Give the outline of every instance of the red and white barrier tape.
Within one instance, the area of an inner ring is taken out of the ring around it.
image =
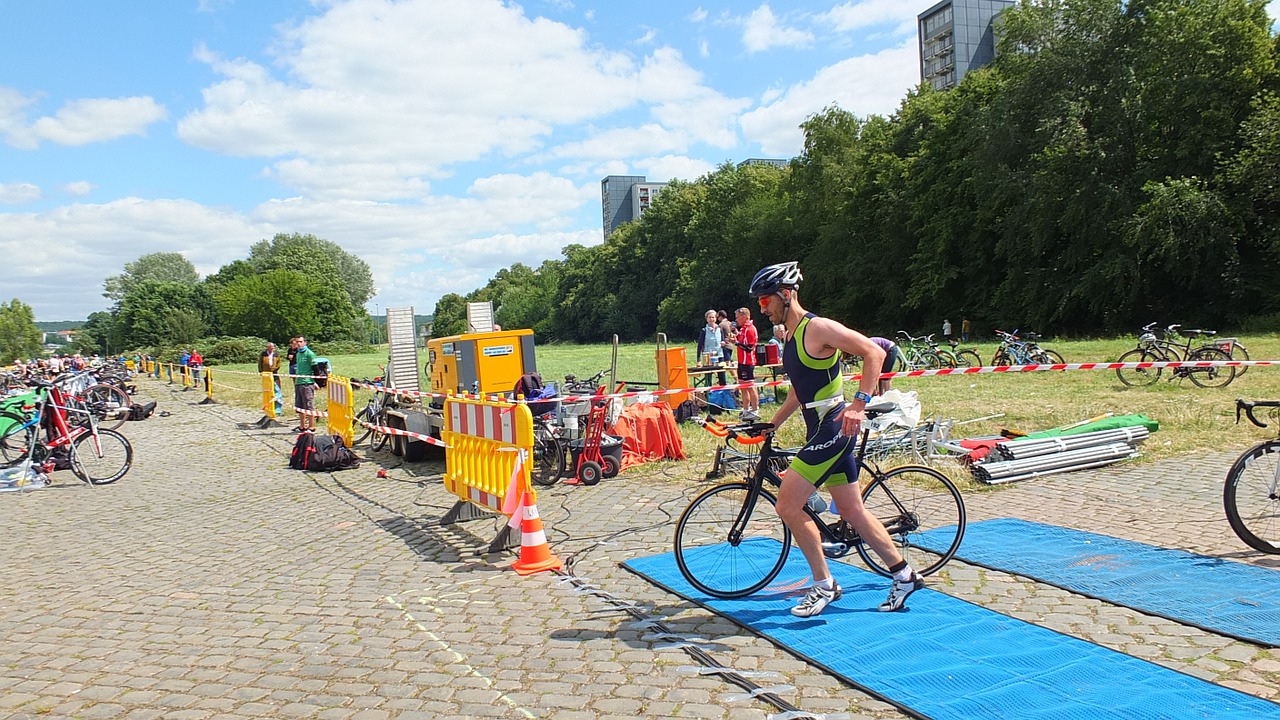
[[[359,425],[387,435],[391,435],[402,436],[420,440],[443,448],[448,448],[447,444],[437,438],[393,427],[376,425],[356,418],[355,423]]]
[[[1058,371],[1180,368],[1237,367],[1271,366],[1280,365],[1280,361],[1259,360],[1199,361],[1079,363],[1040,364],[959,368],[944,368],[886,373],[880,375],[880,379],[894,379],[948,375],[961,375]],[[747,382],[695,388],[674,388],[591,395],[564,396],[534,400],[522,400],[509,402],[539,402],[562,401],[568,397],[580,400],[630,399],[644,397],[654,397],[692,393],[705,393],[718,390],[736,390],[790,386],[790,381],[785,379],[762,382]],[[396,389],[351,380],[352,388],[365,388],[392,395],[415,398],[444,398],[452,396],[467,399],[492,400],[506,400],[498,396],[489,395],[437,393]],[[860,373],[843,376],[845,381],[861,380]]]

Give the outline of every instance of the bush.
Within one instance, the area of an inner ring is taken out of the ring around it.
[[[329,357],[341,355],[370,354],[377,352],[382,348],[376,345],[371,345],[366,342],[345,340],[335,340],[323,342],[308,342],[308,346],[318,355]]]

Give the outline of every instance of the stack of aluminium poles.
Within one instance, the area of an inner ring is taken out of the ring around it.
[[[1001,484],[1025,480],[1052,474],[1097,467],[1138,456],[1136,444],[1150,436],[1145,426],[1134,426],[1051,438],[1013,440],[997,445],[985,461],[973,465],[972,469],[976,479],[989,484]]]

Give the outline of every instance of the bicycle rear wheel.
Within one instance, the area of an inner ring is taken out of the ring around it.
[[[370,448],[374,451],[380,451],[386,447],[391,437],[390,435],[382,431],[370,428],[369,437]],[[371,424],[382,427],[388,427],[385,410],[381,410],[370,420]]]
[[[1158,381],[1162,371],[1160,367],[1147,368],[1117,369],[1116,374],[1120,381],[1125,385],[1133,387],[1140,387],[1150,385]],[[1143,349],[1132,349],[1121,355],[1117,362],[1124,363],[1137,363],[1160,362],[1161,358]]]
[[[113,430],[119,427],[127,420],[132,402],[127,393],[121,388],[113,384],[101,383],[86,388],[83,393],[84,401],[88,409],[96,417],[99,428]]]
[[[1266,441],[1248,450],[1237,459],[1229,471],[1224,486],[1223,498],[1224,508],[1231,528],[1248,546],[1265,553],[1280,554],[1280,440]]]
[[[132,457],[132,447],[128,440],[121,434],[113,430],[99,429],[96,435],[92,432],[83,434],[72,441],[70,457],[72,471],[79,478],[93,485],[99,485],[112,483],[124,476],[131,467]]]
[[[0,438],[0,467],[10,467],[26,459],[33,444],[37,441],[33,427],[26,429]]]
[[[531,473],[532,482],[541,486],[552,486],[565,474],[566,466],[566,459],[564,449],[552,434],[544,428],[535,427]]]
[[[951,559],[960,545],[966,527],[966,512],[960,492],[948,478],[936,470],[923,466],[902,466],[893,469],[872,481],[863,494],[864,505],[886,528],[899,552],[920,575],[931,575]],[[888,566],[863,542],[857,545],[858,554],[874,572],[884,576],[891,576]],[[927,540],[930,550],[926,550],[918,543]]]
[[[1205,368],[1186,368],[1187,372],[1192,382],[1198,386],[1206,388],[1216,388],[1228,386],[1235,378],[1235,368],[1228,366],[1218,366]],[[1210,346],[1193,350],[1188,357],[1188,361],[1230,361],[1230,356],[1221,350]]]
[[[956,353],[956,357],[959,367],[982,367],[982,361],[979,355],[974,350],[962,350]]]
[[[776,512],[776,499],[769,491],[762,490],[745,524],[738,523],[751,489],[746,482],[725,483],[709,489],[693,500],[677,521],[674,538],[675,560],[683,576],[699,591],[716,598],[737,598],[749,595],[763,588],[779,574],[789,554],[791,534]],[[737,527],[741,527],[741,536],[732,542],[729,534]]]

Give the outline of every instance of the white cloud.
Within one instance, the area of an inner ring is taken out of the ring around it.
[[[660,182],[676,179],[687,181],[692,181],[715,170],[715,165],[700,159],[677,155],[665,155],[660,157],[644,158],[635,161],[635,165],[640,168],[646,177]]]
[[[704,8],[699,7],[687,17],[689,21],[695,23],[700,23],[706,20],[708,13]]]
[[[61,189],[68,195],[75,197],[84,197],[91,193],[96,186],[88,181],[75,181],[63,185]]]
[[[652,45],[657,36],[656,30],[652,29],[647,29],[645,33],[634,42],[638,45]]]
[[[831,10],[816,17],[815,21],[820,24],[830,26],[835,32],[846,32],[886,24],[893,24],[899,28],[905,25],[909,29],[914,28],[921,8],[901,0],[861,0],[835,6]]]
[[[833,104],[860,116],[875,114],[888,115],[896,110],[907,90],[919,82],[917,39],[912,37],[896,47],[887,49],[875,54],[851,58],[822,69],[808,82],[792,86],[774,100],[742,116],[742,128],[745,135],[759,144],[763,152],[772,157],[790,157],[802,150],[803,138],[798,126],[808,117]]]
[[[723,147],[736,141],[736,113],[749,106],[748,100],[727,98],[713,91],[675,50],[661,46],[641,60],[591,43],[582,31],[544,18],[528,19],[519,7],[491,0],[462,3],[355,0],[330,6],[326,13],[285,31],[275,51],[282,74],[246,59],[226,59],[202,47],[195,55],[223,78],[203,91],[204,107],[179,120],[178,135],[190,144],[224,154],[275,159],[267,174],[306,195],[391,200],[420,197],[430,180],[450,174],[459,164],[538,153],[557,129],[607,120],[613,113],[660,102],[653,115],[671,139],[643,153],[679,151],[698,141]]]
[[[4,109],[0,107],[0,126],[5,130],[9,144],[22,149],[37,149],[43,140],[62,145],[77,146],[116,139],[124,136],[145,134],[147,127],[168,117],[166,109],[150,97],[130,97],[114,99],[99,98],[74,100],[66,103],[54,116],[42,117],[27,125],[14,121],[11,108],[6,122]],[[0,99],[0,106],[7,103]]]
[[[30,203],[40,200],[43,194],[39,186],[29,183],[20,183],[4,184],[0,183],[0,204],[9,205],[17,205]]]
[[[813,35],[807,31],[780,26],[769,5],[763,4],[743,20],[743,28],[742,41],[748,52],[755,53],[775,47],[788,47],[807,46],[813,42]]]

